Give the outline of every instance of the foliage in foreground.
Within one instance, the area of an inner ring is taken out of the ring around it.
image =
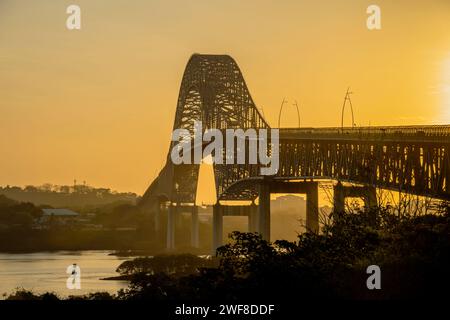
[[[379,208],[374,212],[359,211],[353,214],[334,214],[331,223],[324,227],[323,232],[319,235],[309,233],[300,235],[297,242],[279,241],[272,243],[264,241],[257,234],[235,232],[231,234],[231,243],[219,248],[217,252],[220,262],[219,267],[199,268],[197,273],[181,277],[175,277],[163,272],[150,274],[143,272],[135,274],[128,289],[119,293],[118,299],[149,299],[174,300],[178,299],[219,300],[231,300],[240,301],[251,298],[266,300],[279,300],[305,298],[343,298],[356,299],[417,298],[444,298],[446,289],[450,283],[447,273],[450,266],[450,216],[448,211],[440,215],[406,216],[395,216],[386,209]],[[366,268],[374,264],[380,266],[382,273],[382,290],[368,290],[366,284],[367,277]]]
[[[16,291],[7,297],[6,300],[17,301],[35,300],[42,301],[57,301],[62,299],[55,293],[51,292],[47,292],[43,294],[38,294],[28,290],[19,287]],[[116,297],[106,292],[95,292],[97,293],[92,293],[84,295],[78,296],[69,296],[66,300],[100,300],[104,301],[105,300],[112,300]]]
[[[358,211],[352,214],[333,214],[331,221],[319,235],[309,233],[300,235],[297,242],[279,241],[269,243],[256,234],[235,232],[231,234],[231,243],[217,249],[217,259],[207,260],[187,255],[175,257],[138,258],[121,266],[118,271],[131,277],[130,286],[111,298],[123,300],[134,300],[151,299],[155,300],[240,301],[253,300],[270,302],[305,299],[341,298],[345,299],[438,298],[443,299],[449,295],[444,292],[450,286],[450,279],[447,275],[450,265],[450,213],[448,208],[441,215],[405,216],[392,215],[388,210],[380,208],[373,212]],[[380,266],[382,290],[368,290],[366,286],[366,267],[374,264]]]

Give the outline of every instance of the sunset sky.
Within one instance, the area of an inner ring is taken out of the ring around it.
[[[93,185],[142,194],[164,164],[168,149],[179,88],[184,68],[192,53],[230,54],[238,63],[254,100],[272,126],[277,126],[279,107],[284,96],[290,102],[281,120],[282,126],[297,126],[295,111],[291,104],[295,98],[300,103],[302,126],[339,126],[342,101],[348,85],[352,88],[356,125],[450,124],[450,0],[331,1],[205,0],[77,0],[67,1],[45,0],[34,1],[14,0],[0,0],[0,185],[55,184],[71,184],[74,179]],[[74,3],[81,7],[82,29],[71,31],[66,28],[66,7]],[[382,30],[370,31],[366,28],[367,8],[371,3],[381,6]],[[350,115],[346,115],[346,124],[350,126]]]

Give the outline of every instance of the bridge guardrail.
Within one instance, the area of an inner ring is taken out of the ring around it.
[[[395,126],[373,127],[352,127],[306,128],[280,128],[280,138],[291,138],[320,139],[357,139],[380,140],[387,140],[391,139],[408,140],[433,141],[446,142],[450,143],[450,125],[436,125],[432,126]]]

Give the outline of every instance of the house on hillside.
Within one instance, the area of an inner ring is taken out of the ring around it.
[[[55,224],[64,225],[73,224],[79,216],[80,214],[71,210],[67,209],[42,209],[43,213],[39,221],[40,224],[57,223]]]

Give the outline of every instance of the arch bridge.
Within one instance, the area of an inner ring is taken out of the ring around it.
[[[303,193],[307,195],[307,230],[318,233],[318,181],[322,179],[337,181],[334,191],[334,210],[343,210],[345,197],[356,196],[363,198],[367,207],[376,205],[375,188],[381,188],[450,201],[450,125],[432,126],[417,126],[302,128],[279,128],[279,170],[274,176],[260,176],[261,164],[213,164],[217,201],[213,211],[213,248],[220,246],[222,239],[222,221],[224,215],[246,215],[249,219],[249,231],[260,232],[265,240],[270,238],[270,193]],[[194,137],[194,121],[202,121],[203,128],[224,130],[229,129],[271,129],[255,105],[236,62],[229,55],[208,55],[194,54],[188,61],[180,87],[173,129],[186,129]],[[156,231],[160,231],[160,215],[163,210],[167,210],[167,246],[172,249],[175,245],[175,220],[182,210],[190,210],[192,217],[191,244],[198,247],[198,212],[195,203],[199,170],[199,164],[186,164],[174,165],[169,155],[176,142],[171,142],[165,166],[148,188],[139,205],[154,214]],[[226,206],[220,203],[224,200],[251,200],[252,206]],[[340,182],[349,182],[360,186],[344,187]],[[258,197],[258,206],[254,203]]]

